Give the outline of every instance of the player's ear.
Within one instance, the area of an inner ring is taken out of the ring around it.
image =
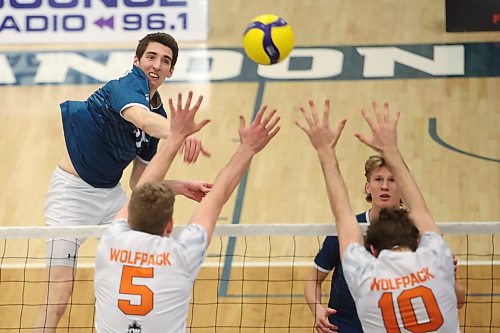
[[[376,250],[373,245],[370,245],[370,250],[372,254],[374,257],[378,257],[379,253],[380,252]]]
[[[135,66],[139,66],[139,59],[136,54],[134,57],[134,64]]]
[[[173,224],[174,226],[173,220],[174,219],[170,218],[167,223],[164,233],[164,236],[169,237],[173,230]]]
[[[166,78],[171,78],[171,77],[173,74],[175,68],[173,65],[170,70],[168,72],[166,76],[168,77]]]

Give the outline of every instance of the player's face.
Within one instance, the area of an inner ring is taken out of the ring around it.
[[[370,176],[370,181],[366,185],[366,191],[371,194],[372,198],[372,204],[382,209],[383,208],[399,207],[399,203],[401,198],[396,184],[394,178],[392,174],[386,166],[382,166],[373,170]]]
[[[136,56],[133,63],[140,68],[141,68],[148,78],[149,82],[150,92],[151,95],[160,87],[167,77],[170,78],[173,72],[172,61],[172,51],[169,47],[157,42],[150,42],[141,58],[139,60]]]

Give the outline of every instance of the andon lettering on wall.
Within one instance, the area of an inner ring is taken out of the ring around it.
[[[500,67],[497,60],[500,56],[500,46],[496,43],[461,43],[455,44],[376,45],[324,47],[295,47],[289,57],[282,62],[272,66],[258,65],[245,56],[243,49],[239,48],[193,49],[184,49],[175,67],[175,74],[169,81],[229,82],[246,82],[268,80],[290,81],[297,80],[378,80],[459,77],[500,77]],[[130,69],[130,63],[134,56],[134,52],[129,50],[83,51],[0,52],[0,84],[14,85],[77,84],[90,84],[107,81],[120,76]]]

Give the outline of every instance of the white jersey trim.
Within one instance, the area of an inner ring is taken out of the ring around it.
[[[143,104],[139,103],[128,103],[130,104],[126,104],[120,111],[120,116],[121,114],[122,118],[126,120],[123,116],[123,111],[128,108],[134,106],[138,106],[142,108],[143,108],[149,112],[151,110]]]
[[[365,212],[366,224],[369,225],[371,224],[370,216],[369,211],[370,213],[371,208],[369,209]]]
[[[323,272],[324,273],[328,273],[332,271],[333,270],[328,270],[323,268],[320,266],[319,266],[314,262],[313,261],[313,266],[319,271]]]
[[[143,164],[147,165],[151,162],[146,160],[145,160],[140,157],[141,156],[136,155],[136,159]]]

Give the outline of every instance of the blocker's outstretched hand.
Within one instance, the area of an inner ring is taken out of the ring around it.
[[[354,135],[362,142],[371,148],[380,153],[385,150],[397,148],[397,126],[400,115],[399,111],[393,116],[391,116],[388,102],[384,103],[384,107],[383,111],[380,110],[376,102],[372,102],[372,106],[375,119],[371,118],[368,112],[364,110],[360,110],[363,116],[370,128],[372,135],[371,139],[358,132]]]
[[[210,122],[210,120],[205,119],[197,123],[193,120],[198,111],[203,99],[202,95],[199,96],[193,107],[191,107],[193,92],[189,91],[186,103],[183,106],[182,99],[182,94],[179,92],[177,99],[177,106],[175,107],[172,99],[169,99],[169,105],[171,116],[170,127],[171,125],[171,132],[181,135],[187,138],[182,147],[179,153],[184,153],[184,161],[187,163],[192,163],[196,162],[200,153],[210,158],[211,154],[203,147],[202,141],[190,136],[193,134],[201,130],[204,126]]]
[[[249,127],[246,127],[246,122],[244,117],[240,115],[239,118],[240,123],[239,130],[241,145],[251,150],[255,154],[264,148],[275,135],[279,132],[280,128],[277,124],[280,120],[279,116],[274,117],[277,111],[275,108],[264,116],[266,112],[267,106],[262,106],[254,120]]]
[[[334,149],[341,134],[347,120],[343,119],[341,120],[334,131],[330,128],[329,119],[330,102],[327,98],[324,103],[322,119],[319,117],[314,103],[311,99],[309,102],[310,110],[307,110],[302,107],[299,109],[303,116],[307,124],[308,125],[304,125],[295,120],[295,124],[306,133],[309,138],[312,145],[318,152],[326,149],[329,150]]]

